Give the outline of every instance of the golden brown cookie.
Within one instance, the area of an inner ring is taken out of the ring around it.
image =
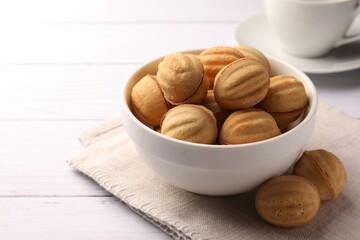
[[[210,86],[208,88],[213,89],[214,80],[217,73],[224,67],[230,63],[234,61],[244,57],[237,49],[231,47],[223,46],[215,46],[217,47],[213,47],[206,49],[199,54],[199,57],[204,67],[205,75],[209,81]]]
[[[306,178],[312,182],[318,189],[320,194],[321,200],[328,200],[336,198],[343,189],[346,183],[347,179],[347,175],[344,166],[338,157],[332,153],[328,151],[321,149],[310,151],[305,151],[294,167],[293,174]]]
[[[219,138],[220,144],[238,144],[249,143],[263,140],[271,138],[281,134],[281,133],[275,121],[271,115],[260,109],[250,108],[233,112],[225,121],[220,132]]]
[[[160,64],[159,62],[157,75],[159,84],[164,94],[165,99],[172,104],[175,105],[186,103],[200,103],[206,95],[209,86],[209,82],[204,75],[204,71],[202,63],[197,55],[191,54],[176,53],[166,56]]]
[[[169,110],[164,116],[161,123],[161,133],[167,136],[181,140],[186,141],[197,143],[211,144],[215,142],[217,135],[217,126],[216,119],[213,114],[212,111],[203,106],[190,104],[183,104],[175,107]]]
[[[255,105],[263,99],[267,93],[269,88],[269,74],[264,65],[257,61],[252,59],[243,58],[233,62],[223,68],[217,75],[215,79],[214,90],[215,99],[220,106],[226,109],[236,110],[251,107]]]
[[[270,78],[270,83],[269,90],[264,98],[257,106],[268,112],[274,112],[278,113],[285,112],[289,112],[297,110],[302,109],[307,105],[308,99],[303,83],[292,76],[284,75],[279,75]]]
[[[238,50],[245,56],[243,57],[254,59],[260,62],[265,66],[269,73],[270,73],[271,67],[269,62],[265,55],[262,52],[255,48],[248,46],[244,45],[241,45],[234,47]]]
[[[166,101],[160,88],[157,82],[156,76],[152,75],[147,75],[140,80],[140,81],[136,83],[132,90],[131,95],[131,103],[132,109],[136,117],[142,122],[147,125],[155,126],[159,126],[163,115],[169,110],[170,106],[168,102]]]
[[[276,113],[268,112],[272,115],[282,133],[288,130],[289,125],[295,121],[300,117],[304,110],[303,108],[301,109],[295,110],[290,112],[278,113],[274,112]]]
[[[317,188],[308,180],[304,178],[296,176],[280,176],[278,177],[274,177],[263,183],[257,191],[255,199],[255,204],[256,210],[262,219],[271,224],[277,226],[287,228],[295,227],[303,225],[314,219],[318,212],[321,204],[320,197]]]
[[[225,120],[231,113],[231,111],[226,110],[219,106],[215,99],[214,95],[213,90],[208,90],[207,96],[204,99],[202,103],[203,105],[204,106],[212,111],[217,121],[217,126],[219,131],[220,131]]]

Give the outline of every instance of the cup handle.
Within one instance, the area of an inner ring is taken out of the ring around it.
[[[360,40],[360,33],[357,33],[357,34],[353,36],[347,37],[346,36],[340,40],[335,45],[335,47],[337,47],[353,42],[357,40]],[[357,8],[354,13],[354,18],[352,19],[354,19],[358,17],[360,17],[360,1],[357,6]]]

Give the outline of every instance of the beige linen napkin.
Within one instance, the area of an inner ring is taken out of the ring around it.
[[[80,138],[86,148],[83,152],[68,161],[70,165],[82,172],[120,199],[136,212],[171,236],[175,239],[312,239],[360,239],[360,138],[360,121],[352,118],[320,101],[315,132],[305,149],[311,149],[324,148],[336,154],[343,162],[348,174],[348,182],[342,194],[338,196],[335,200],[323,202],[318,216],[310,223],[301,227],[290,229],[284,229],[271,226],[260,219],[254,208],[254,191],[230,197],[206,197],[181,190],[166,183],[145,166],[134,149],[132,143],[124,131],[120,119],[109,120],[83,133]]]

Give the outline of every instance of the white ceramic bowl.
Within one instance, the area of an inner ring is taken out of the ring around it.
[[[191,192],[207,195],[217,196],[238,194],[253,189],[272,176],[284,174],[302,154],[304,146],[310,137],[313,131],[317,106],[317,92],[312,82],[303,72],[284,62],[268,56],[272,69],[271,76],[282,74],[292,75],[303,82],[309,99],[309,106],[305,112],[304,119],[297,126],[285,133],[273,138],[259,142],[237,145],[214,145],[200,144],[182,141],[165,136],[151,129],[139,121],[131,111],[130,102],[130,95],[132,87],[146,74],[156,74],[158,63],[163,59],[160,58],[144,65],[127,80],[122,90],[122,120],[127,133],[134,143],[138,152],[147,165],[168,183]],[[202,50],[195,50],[186,52],[197,54]]]

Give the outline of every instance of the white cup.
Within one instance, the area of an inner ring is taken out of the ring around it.
[[[265,12],[271,29],[275,34],[282,49],[292,55],[303,57],[319,57],[324,55],[334,48],[360,39],[360,34],[352,36],[346,36],[347,31],[356,16],[360,14],[359,0],[264,0]]]

